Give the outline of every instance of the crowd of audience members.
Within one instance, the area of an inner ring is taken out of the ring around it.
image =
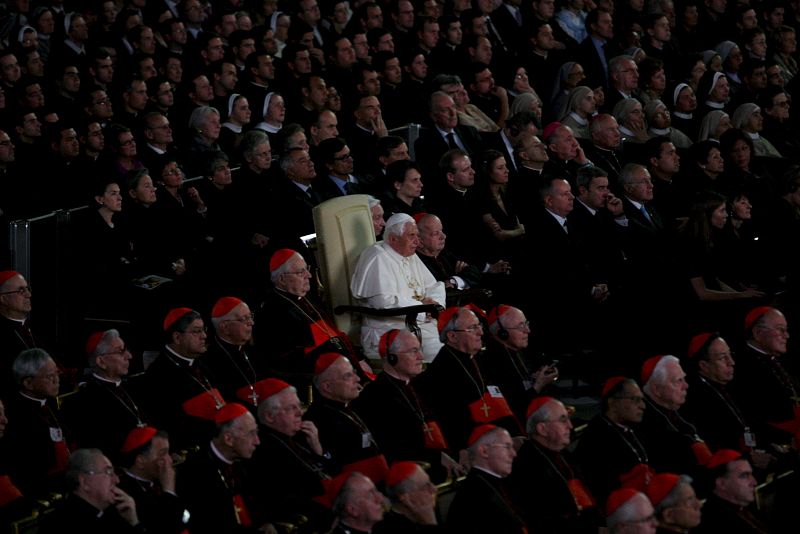
[[[38,296],[12,268],[9,246],[0,255],[0,311],[3,315],[1,396],[9,407],[8,429],[15,429],[14,389],[41,403],[54,447],[30,448],[25,456],[55,455],[26,475],[6,455],[0,463],[0,492],[8,518],[30,510],[29,503],[55,489],[86,497],[84,474],[116,466],[175,497],[176,481],[168,451],[208,446],[232,466],[250,462],[265,477],[280,466],[266,452],[264,431],[307,436],[301,450],[315,467],[298,500],[324,488],[317,475],[348,472],[341,457],[331,458],[321,423],[281,430],[282,410],[264,400],[289,390],[271,383],[264,395],[253,389],[294,349],[304,358],[303,381],[290,380],[304,402],[313,373],[315,394],[347,405],[352,398],[318,378],[339,365],[366,382],[374,378],[362,355],[335,328],[319,294],[313,243],[315,206],[334,197],[367,193],[377,241],[393,214],[410,214],[416,223],[401,224],[393,237],[418,241],[417,254],[446,291],[448,307],[472,303],[490,338],[506,346],[510,335],[495,306],[507,305],[523,315],[522,366],[560,371],[588,383],[608,421],[623,429],[641,423],[641,414],[621,413],[620,399],[643,398],[677,428],[705,425],[702,406],[664,401],[648,384],[656,354],[706,358],[715,339],[750,348],[759,328],[783,329],[800,319],[797,296],[800,232],[800,116],[797,41],[800,1],[794,0],[503,0],[117,0],[77,2],[12,0],[0,8],[0,228],[6,237],[11,222],[71,209],[69,230],[58,235],[62,260],[48,285],[67,327],[59,332],[26,320]],[[472,464],[509,481],[491,497],[506,505],[509,524],[492,531],[579,532],[595,530],[608,512],[614,532],[653,521],[631,519],[652,501],[660,528],[685,531],[659,503],[666,493],[642,484],[640,493],[612,494],[617,485],[578,444],[578,463],[589,476],[589,490],[570,487],[576,508],[542,522],[526,503],[546,501],[547,483],[532,493],[509,466],[537,473],[536,446],[553,452],[548,461],[569,467],[560,454],[571,442],[542,429],[566,408],[553,398],[523,396],[505,424],[458,436],[463,445],[429,473],[436,482]],[[90,339],[85,373],[86,318],[118,322],[135,354],[165,349],[153,365],[160,370],[171,354],[192,360],[206,351],[231,360],[262,405],[248,402],[218,368],[193,379],[229,403],[217,411],[183,405],[185,412],[168,419],[142,391],[171,385],[163,376],[125,394],[138,431],[96,436],[109,423],[85,404],[81,415],[56,413],[51,400],[97,374],[114,383],[149,368],[142,357],[131,358],[117,331],[104,328]],[[147,531],[179,532],[184,505],[193,510],[192,531],[229,532],[232,525],[279,524],[288,514],[253,509],[253,499],[275,498],[285,479],[269,490],[219,471],[236,509],[234,524],[220,520],[195,486],[216,481],[178,477],[177,494],[196,501],[158,505],[167,525],[137,517],[135,504],[112,483],[97,508],[116,507],[120,532],[146,524]],[[420,501],[403,500],[404,481],[429,476],[406,465],[374,478],[370,467],[360,464],[368,477],[325,480],[334,514],[297,505],[309,518],[308,531],[326,531],[332,518],[368,532],[372,526],[348,499],[376,480],[391,498],[392,511],[419,525],[436,524]],[[684,431],[713,445],[696,465],[648,462],[652,469],[697,477],[702,464],[727,481],[725,467],[751,462],[759,479],[794,464],[790,452],[725,439]],[[442,344],[475,356],[451,338],[471,310],[438,322]],[[364,429],[362,448],[382,449],[389,460],[427,460],[405,457]],[[305,318],[281,317],[275,295],[294,295]],[[452,531],[467,532],[469,500],[456,501]],[[798,383],[797,364],[784,360],[778,383],[791,389]],[[691,477],[660,479],[665,492],[693,490]],[[761,443],[791,442],[772,428],[753,428]],[[693,385],[704,381],[701,363],[681,359]],[[737,367],[736,402],[752,394]],[[735,412],[760,427],[759,412],[744,406]],[[359,408],[343,413],[354,422],[374,424]],[[288,273],[286,250],[296,251],[300,267]],[[21,359],[18,349],[56,348]],[[525,390],[552,387],[538,375]],[[782,310],[783,325],[763,326]],[[104,356],[117,353],[125,363],[107,364]],[[495,446],[509,453],[505,460],[492,457]],[[300,274],[302,288],[282,280]],[[332,350],[347,358],[322,362]],[[158,420],[170,434],[148,430]],[[715,333],[697,346],[698,333]],[[187,472],[203,460],[189,457]],[[0,410],[0,439],[7,422]],[[467,489],[483,484],[468,477]]]

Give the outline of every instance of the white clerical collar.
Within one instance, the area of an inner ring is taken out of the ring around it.
[[[213,441],[210,442],[210,447],[213,454],[220,460],[228,465],[232,465],[233,461],[227,459],[216,447]]]
[[[23,392],[19,392],[21,396],[26,398],[32,401],[38,402],[42,407],[44,407],[47,399],[39,399],[31,396]]]
[[[255,129],[259,129],[274,134],[278,132],[283,127],[276,127],[264,121],[262,121],[255,126]]]
[[[570,116],[579,124],[582,126],[584,126],[588,125],[589,121],[573,111],[574,112],[570,112]]]
[[[670,134],[671,132],[671,128],[656,128],[652,127],[654,128],[650,128],[650,131],[655,134],[661,136],[666,136]]]
[[[121,380],[113,381],[115,380],[110,380],[97,374],[98,373],[93,373],[93,376],[97,379],[103,382],[110,383],[108,384],[113,384],[118,387],[121,383]]]
[[[400,377],[395,370],[390,367],[387,367],[384,371],[385,373],[394,378],[403,382],[407,385],[410,383],[410,379]]]
[[[183,356],[178,353],[168,345],[164,346],[168,351],[181,360],[185,362],[190,366],[191,366],[195,363],[195,359],[189,358]]]
[[[482,471],[495,477],[499,479],[502,479],[503,477],[495,472],[489,469],[478,466],[473,466],[473,468]]]
[[[743,132],[747,135],[753,140],[755,141],[760,139],[760,134],[757,133]]]
[[[683,119],[690,120],[694,117],[692,113],[685,113],[676,111],[672,113],[675,116]]]
[[[724,103],[715,102],[710,100],[708,100],[704,103],[708,106],[715,109],[723,109],[724,107]]]
[[[240,125],[227,121],[225,122],[224,122],[222,126],[227,128],[238,134],[242,132],[243,127]]]

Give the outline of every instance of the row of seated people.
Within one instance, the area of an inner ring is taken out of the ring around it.
[[[641,384],[621,376],[609,379],[602,391],[602,413],[591,421],[576,448],[574,460],[561,453],[570,445],[572,425],[565,407],[545,391],[558,375],[552,362],[530,361],[525,353],[531,328],[522,310],[504,305],[485,315],[477,308],[448,308],[436,321],[441,348],[424,371],[424,345],[409,331],[392,329],[380,336],[378,350],[384,371],[375,378],[352,354],[324,352],[313,360],[314,399],[304,416],[295,387],[269,376],[265,361],[249,358],[243,346],[252,335],[253,317],[244,301],[223,297],[211,312],[215,335],[208,343],[202,316],[186,307],[170,311],[163,324],[168,344],[140,378],[125,381],[131,357],[117,331],[97,332],[87,344],[91,372],[84,387],[58,411],[50,404],[58,392],[59,374],[55,361],[40,348],[22,352],[12,365],[19,392],[7,399],[10,420],[3,441],[10,487],[30,498],[61,488],[70,446],[97,447],[117,463],[130,449],[130,431],[139,436],[146,424],[166,431],[175,448],[201,447],[179,470],[177,492],[190,510],[192,531],[224,531],[244,522],[292,521],[298,514],[325,522],[331,519],[310,503],[326,476],[357,471],[376,483],[384,480],[389,462],[408,460],[428,462],[434,481],[472,467],[471,473],[487,472],[496,478],[509,477],[509,486],[493,488],[492,514],[481,508],[483,520],[574,532],[595,528],[600,520],[596,505],[621,484],[640,484],[658,471],[703,476],[703,467],[714,466],[712,451],[723,451],[728,464],[746,453],[762,475],[794,463],[792,449],[777,447],[796,431],[796,375],[785,357],[789,330],[784,315],[775,308],[757,307],[745,317],[746,343],[736,358],[740,371],[734,378],[734,360],[727,342],[719,334],[705,333],[692,339],[682,365],[690,372],[690,392],[680,360],[670,355],[648,358],[641,367]],[[301,257],[290,250],[273,257],[273,274],[307,284],[309,274]],[[296,319],[311,334],[295,358],[314,351],[322,337],[333,338],[328,321],[307,316]],[[457,533],[479,520],[475,504],[459,507],[457,495],[447,519]],[[748,500],[735,501],[723,491],[718,496],[734,503],[717,514],[757,525],[746,509],[754,483]],[[30,299],[23,277],[13,272],[3,286],[5,295]],[[170,473],[162,454],[161,469],[150,475],[151,482]],[[464,485],[460,491],[467,496],[485,481]],[[287,300],[303,301],[288,291],[277,290]],[[284,472],[279,485],[263,483]],[[140,469],[125,471],[147,480]],[[479,455],[498,463],[482,464]],[[273,509],[262,503],[282,503]],[[192,482],[181,488],[181,478]]]

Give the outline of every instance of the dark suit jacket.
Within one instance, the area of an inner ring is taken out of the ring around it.
[[[279,247],[285,247],[300,251],[304,248],[301,243],[299,237],[315,232],[313,217],[313,208],[321,201],[321,197],[314,192],[311,197],[287,177],[281,176],[276,182],[273,191],[273,195],[269,203],[272,222],[270,226],[274,229],[274,237],[270,244]],[[312,182],[312,191],[314,191],[315,184]]]
[[[450,507],[446,523],[446,531],[454,533],[487,533],[491,532],[509,534],[527,532],[524,521],[514,508],[503,487],[504,480],[478,469],[473,468],[457,492]]]
[[[423,179],[426,189],[426,195],[430,194],[431,190],[441,190],[445,185],[445,181],[439,169],[439,158],[450,149],[446,141],[439,133],[435,126],[431,124],[421,132],[414,146],[415,150],[416,161],[423,170]],[[482,137],[474,127],[460,124],[455,127],[455,132],[465,146],[470,157],[474,160],[482,152]]]
[[[576,53],[576,60],[583,66],[586,77],[584,81],[584,85],[594,88],[600,86],[607,88],[610,86],[608,74],[604,68],[590,35],[579,44]],[[606,63],[621,51],[610,41],[605,44],[605,51]]]

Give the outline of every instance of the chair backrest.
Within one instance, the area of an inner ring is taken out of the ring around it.
[[[360,254],[366,248],[375,243],[375,238],[367,195],[348,195],[327,200],[314,208],[313,213],[317,239],[317,257],[325,298],[332,309],[339,305],[353,304],[350,293],[350,281]],[[356,341],[360,341],[360,323],[351,314],[335,315],[336,326]]]

